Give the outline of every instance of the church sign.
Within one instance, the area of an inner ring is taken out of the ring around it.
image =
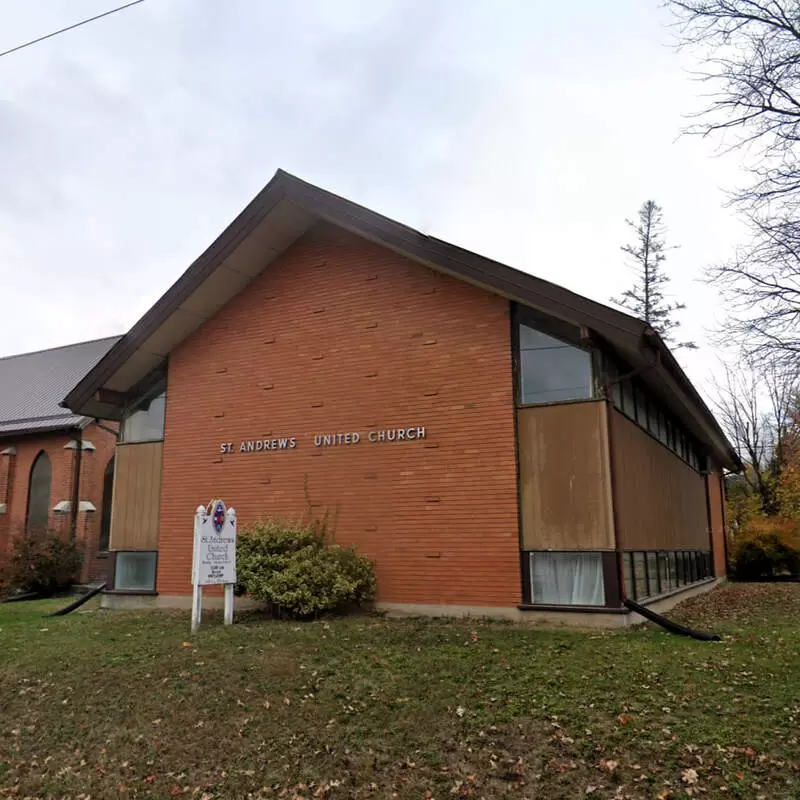
[[[233,620],[234,588],[236,581],[236,541],[237,527],[236,514],[233,508],[226,508],[222,500],[214,500],[207,507],[198,506],[194,519],[194,542],[192,568],[193,598],[192,613],[192,632],[196,631],[199,626],[202,613],[203,586],[212,585],[224,585],[224,624],[231,624]]]
[[[413,425],[411,426],[380,430],[314,433],[313,438],[314,447],[350,446],[365,443],[375,444],[418,441],[426,438],[426,427]],[[240,453],[287,451],[296,449],[298,445],[298,436],[282,436],[277,438],[250,440],[241,440],[237,447],[233,442],[224,442],[219,444],[219,451],[221,455]]]

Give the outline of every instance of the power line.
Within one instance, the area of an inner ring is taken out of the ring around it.
[[[2,57],[32,45],[92,22],[143,2],[145,0],[133,0],[133,1],[103,13],[81,21],[69,26],[27,42],[0,53],[0,57]]]

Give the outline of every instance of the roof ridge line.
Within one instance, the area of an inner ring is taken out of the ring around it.
[[[109,341],[113,339],[119,340],[125,334],[117,334],[111,336],[101,337],[59,346],[48,348],[42,348],[37,350],[3,356],[0,356],[0,361],[2,361],[56,351],[104,341]]]

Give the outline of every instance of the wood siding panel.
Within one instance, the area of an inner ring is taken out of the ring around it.
[[[110,536],[110,550],[154,550],[158,548],[159,518],[163,444],[159,442],[118,445],[116,453]]]
[[[669,450],[614,408],[612,414],[611,432],[617,527],[619,546],[623,549],[672,549],[685,548],[709,550],[709,531],[704,478]]]
[[[722,483],[722,475],[718,472],[712,472],[707,476],[709,504],[711,520],[714,566],[714,573],[716,577],[724,577],[727,572],[725,538],[725,518],[724,495]]]
[[[523,549],[597,550],[615,548],[610,497],[610,476],[605,401],[522,408],[518,412],[521,516]]]

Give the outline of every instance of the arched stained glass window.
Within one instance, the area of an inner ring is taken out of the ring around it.
[[[37,456],[31,468],[28,491],[27,526],[28,531],[47,528],[49,518],[52,472],[50,460],[46,453],[42,451]]]

